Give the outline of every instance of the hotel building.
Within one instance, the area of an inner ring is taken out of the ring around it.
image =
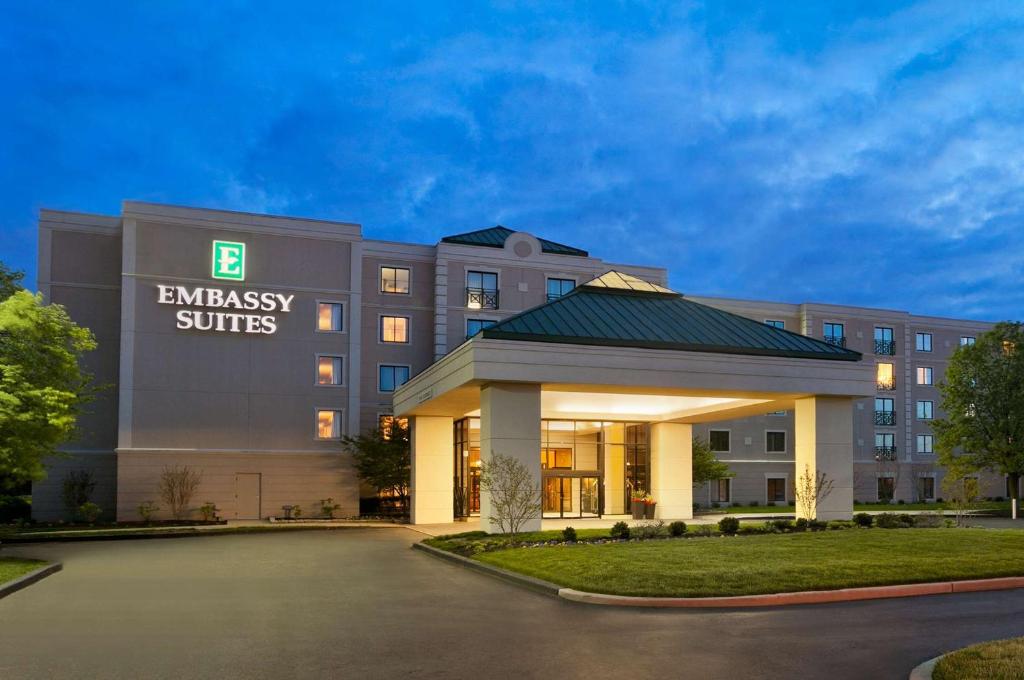
[[[643,488],[655,495],[662,518],[690,517],[695,504],[791,502],[796,469],[826,471],[839,489],[821,516],[848,516],[851,500],[937,498],[941,493],[929,420],[939,416],[937,385],[952,351],[988,328],[990,324],[911,315],[907,312],[817,304],[786,304],[684,296],[668,289],[666,269],[605,262],[586,251],[500,226],[449,236],[432,246],[365,239],[358,224],[191,208],[126,201],[118,217],[42,210],[39,225],[39,290],[96,335],[100,347],[85,359],[98,384],[108,385],[80,421],[80,435],[32,491],[36,519],[62,518],[60,483],[70,470],[89,469],[98,481],[93,500],[120,520],[135,520],[139,503],[158,500],[159,475],[169,465],[187,465],[203,473],[196,504],[213,501],[227,520],[280,516],[284,505],[301,505],[309,515],[327,497],[340,505],[339,516],[356,515],[370,490],[360,485],[340,439],[401,416],[412,420],[414,522],[445,522],[459,514],[488,516],[488,499],[479,486],[479,463],[497,450],[521,458],[541,478],[545,517],[578,517],[623,514],[630,489]],[[690,442],[694,436],[705,438],[736,475],[695,489],[689,482]],[[993,477],[988,495],[1006,494]]]

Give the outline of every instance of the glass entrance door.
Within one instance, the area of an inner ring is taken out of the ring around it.
[[[600,491],[599,478],[595,476],[578,477],[574,476],[547,476],[543,478],[542,509],[543,517],[596,517],[600,515]]]

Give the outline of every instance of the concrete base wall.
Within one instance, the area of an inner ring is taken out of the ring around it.
[[[72,454],[68,457],[53,457],[46,460],[47,478],[32,485],[32,517],[38,521],[74,520],[74,514],[64,507],[62,496],[63,481],[71,471],[86,470],[92,472],[96,485],[90,501],[99,505],[103,512],[101,519],[109,520],[114,517],[117,491],[117,472],[116,453],[111,452],[93,452]]]
[[[197,509],[207,501],[215,503],[220,518],[239,519],[236,501],[236,474],[257,473],[261,474],[259,514],[261,518],[283,515],[282,505],[300,505],[306,517],[320,516],[320,500],[330,498],[341,506],[335,513],[335,517],[352,516],[359,514],[359,483],[348,453],[340,452],[330,454],[274,453],[172,452],[120,452],[117,457],[117,520],[122,521],[139,521],[137,507],[143,502],[152,501],[161,506],[156,518],[169,519],[171,514],[159,494],[160,475],[167,465],[187,465],[202,473],[201,484],[191,503],[190,518],[198,518]]]

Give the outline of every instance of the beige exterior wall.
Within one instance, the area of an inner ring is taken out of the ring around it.
[[[418,454],[412,458],[411,483],[412,504],[410,520],[417,524],[449,523],[453,521],[454,508],[452,463],[453,447],[453,419],[449,417],[418,417],[411,419],[411,445]]]

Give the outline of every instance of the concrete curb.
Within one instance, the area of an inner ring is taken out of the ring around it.
[[[938,656],[923,663],[915,667],[910,673],[909,680],[932,680],[934,667],[943,656]]]
[[[421,543],[413,543],[412,548],[457,565],[507,581],[553,597],[559,596],[561,587],[556,584],[520,574],[489,565],[443,550]]]
[[[226,528],[190,528],[155,530],[133,534],[131,530],[119,530],[124,533],[87,534],[81,535],[86,532],[43,532],[19,535],[6,535],[0,538],[0,542],[7,545],[59,542],[137,540],[181,538],[201,536],[240,535],[281,532],[308,531],[325,531],[358,528],[376,529],[381,528],[407,528],[407,525],[386,523],[376,524],[341,523],[325,524],[312,525],[283,525],[275,524],[247,526],[243,529],[230,527]]]
[[[768,594],[718,597],[658,597],[626,596],[580,591],[496,567],[421,543],[413,543],[413,548],[472,570],[570,601],[591,605],[654,608],[745,608],[816,604],[989,591],[1024,588],[1024,577],[1014,577],[910,584]]]
[[[0,599],[29,586],[44,578],[61,570],[63,566],[59,561],[42,567],[20,577],[6,583],[0,586]]]

